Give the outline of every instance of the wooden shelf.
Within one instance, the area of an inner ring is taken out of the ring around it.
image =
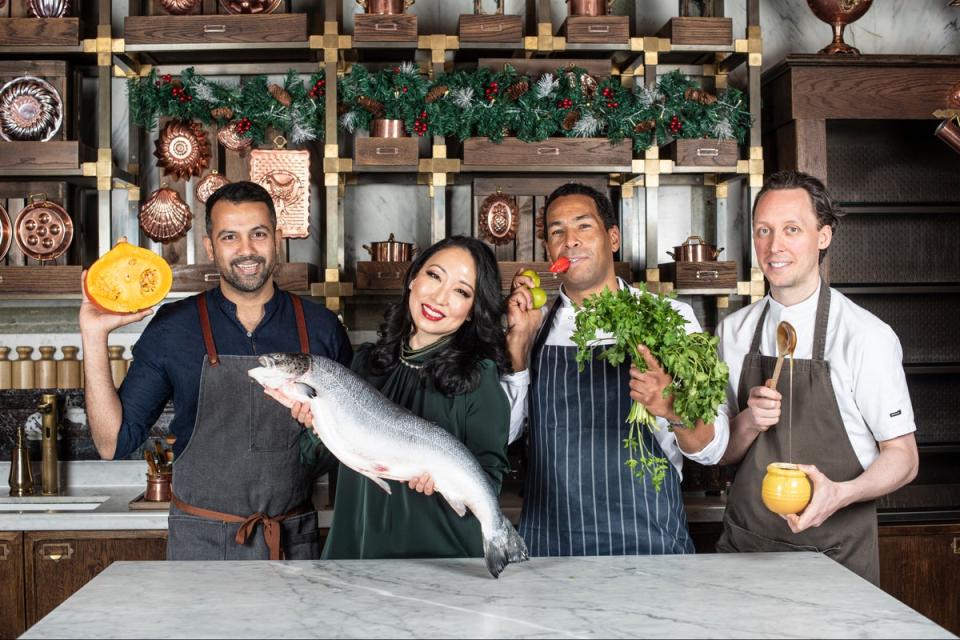
[[[79,17],[47,18],[21,17],[6,17],[0,19],[0,41],[5,44],[5,48],[9,47],[14,48],[18,47],[25,53],[32,55],[49,48],[68,49],[64,52],[74,53],[82,50],[80,39],[81,22]],[[40,47],[36,43],[44,43]]]
[[[0,142],[0,175],[13,177],[46,176],[83,176],[82,163],[96,160],[95,152],[81,142],[66,140],[52,140],[45,142]]]
[[[125,51],[179,51],[199,48],[207,50],[254,49],[280,49],[309,48],[308,22],[306,14],[284,13],[261,15],[241,15],[129,16],[125,19],[124,32]]]

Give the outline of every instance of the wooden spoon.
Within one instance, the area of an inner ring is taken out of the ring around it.
[[[778,354],[776,366],[772,377],[767,383],[768,388],[775,390],[781,373],[784,357],[789,354],[792,359],[797,342],[797,335],[795,330],[790,323],[783,321],[777,325],[777,348]]]

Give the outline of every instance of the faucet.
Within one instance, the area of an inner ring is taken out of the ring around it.
[[[54,394],[42,394],[40,403],[36,406],[42,417],[42,461],[41,466],[42,494],[49,496],[59,495],[58,453],[57,455],[58,435],[58,396]]]

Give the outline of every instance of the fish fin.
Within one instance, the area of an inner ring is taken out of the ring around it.
[[[441,493],[452,509],[461,517],[465,516],[467,510],[465,504],[461,501],[451,497],[445,494]]]
[[[308,398],[311,399],[316,398],[317,394],[316,390],[311,386],[304,383],[295,383],[295,387]]]
[[[513,527],[509,520],[501,515],[500,521],[489,538],[485,536],[483,541],[485,562],[489,572],[496,579],[509,562],[522,562],[528,560],[528,552],[524,540]]]
[[[376,484],[385,491],[388,495],[392,495],[392,491],[388,483],[382,479],[373,474],[373,473],[361,471],[358,470],[358,473],[365,476]]]

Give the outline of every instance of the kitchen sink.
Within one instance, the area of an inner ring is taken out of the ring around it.
[[[0,512],[34,512],[57,511],[92,511],[108,500],[110,496],[28,496],[24,497],[0,497]]]

